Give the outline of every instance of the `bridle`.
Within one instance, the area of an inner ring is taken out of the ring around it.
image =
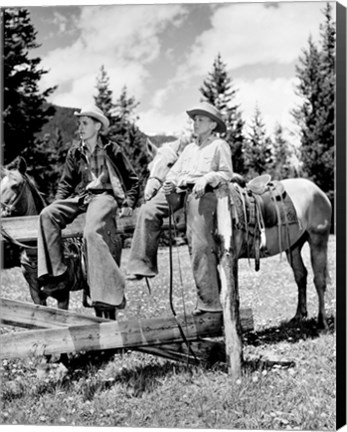
[[[1,203],[1,207],[2,211],[4,208],[6,212],[6,216],[10,216],[11,214],[11,210],[12,206],[8,204],[1,202],[0,205]]]
[[[14,210],[18,202],[20,202],[27,187],[34,193],[35,189],[29,178],[25,175],[23,175],[23,180],[22,185],[19,192],[11,202],[7,203],[1,202],[1,209],[5,209],[6,213],[5,217],[10,217],[16,214]],[[18,246],[22,248],[31,249],[37,249],[37,246],[31,246],[22,243],[13,238],[9,233],[7,233],[5,229],[1,226],[1,237],[7,241]],[[27,215],[29,210],[30,210],[30,206],[27,204],[26,212],[23,216]],[[42,200],[42,207],[45,204],[41,196],[39,200]],[[35,212],[37,210],[35,205]]]
[[[7,218],[8,217],[10,217],[14,215],[14,210],[17,204],[21,199],[26,187],[26,181],[23,181],[22,184],[22,186],[19,192],[15,197],[12,202],[8,203],[1,202],[1,209],[5,209]],[[26,180],[25,177],[23,178]]]

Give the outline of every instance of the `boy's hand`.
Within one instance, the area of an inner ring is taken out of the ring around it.
[[[125,217],[129,217],[133,215],[133,209],[130,207],[122,207],[119,215],[120,218]]]
[[[174,192],[175,192],[176,187],[174,183],[170,181],[165,181],[163,184],[162,188],[165,195],[169,195]]]
[[[198,198],[200,198],[204,195],[206,186],[207,186],[207,182],[205,178],[203,176],[196,181],[192,191],[194,195]]]

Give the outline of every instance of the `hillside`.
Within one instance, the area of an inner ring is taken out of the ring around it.
[[[38,137],[43,137],[48,135],[54,137],[57,133],[59,130],[62,138],[62,139],[65,144],[71,143],[76,137],[77,121],[74,115],[76,108],[61,107],[56,105],[53,105],[55,109],[55,113],[53,117],[44,125],[41,131],[38,135]]]
[[[62,106],[53,105],[55,109],[55,113],[53,117],[44,125],[41,131],[37,136],[41,138],[47,136],[55,137],[59,130],[63,141],[65,145],[67,145],[72,142],[73,139],[76,139],[77,120],[73,113],[79,109],[75,108],[61,107]],[[165,136],[167,135],[154,135],[149,137],[156,145],[160,146],[162,143],[175,140],[177,138],[171,135]]]

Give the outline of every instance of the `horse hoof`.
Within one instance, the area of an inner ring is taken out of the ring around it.
[[[327,328],[318,328],[318,333],[321,335],[327,335],[329,333],[329,329]]]
[[[327,322],[326,321],[322,321],[318,320],[318,329],[321,334],[327,334],[329,330],[329,327]]]
[[[307,317],[307,313],[303,313],[301,314],[296,314],[289,322],[289,323],[294,325],[297,324],[302,324],[305,320],[306,322]]]

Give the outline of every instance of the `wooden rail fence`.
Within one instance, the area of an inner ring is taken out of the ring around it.
[[[229,365],[229,371],[234,378],[239,377],[242,351],[240,328],[242,332],[253,330],[253,318],[251,309],[239,309],[238,302],[236,263],[229,259],[232,250],[229,246],[224,249],[221,262],[224,288],[222,286],[223,313],[208,313],[198,316],[165,317],[124,321],[112,321],[67,311],[4,299],[0,299],[1,323],[22,327],[30,330],[0,335],[0,358],[13,358],[31,355],[43,355],[114,349],[132,349],[169,358],[175,360],[193,359],[190,350],[185,346],[179,325],[183,331],[186,339],[204,360],[208,359],[218,344],[223,353],[219,360],[224,358]],[[22,243],[37,241],[38,223],[38,216],[4,218],[1,221],[2,229],[12,238]],[[86,216],[82,214],[63,230],[63,238],[82,236]],[[135,211],[133,217],[117,218],[117,231],[122,234],[133,233],[137,215]],[[223,245],[231,244],[231,230],[223,234]],[[222,195],[219,200],[219,211],[220,215],[227,210]],[[225,336],[226,346],[207,338]],[[163,229],[169,227],[168,220],[164,220]],[[175,228],[184,229],[182,223]]]

